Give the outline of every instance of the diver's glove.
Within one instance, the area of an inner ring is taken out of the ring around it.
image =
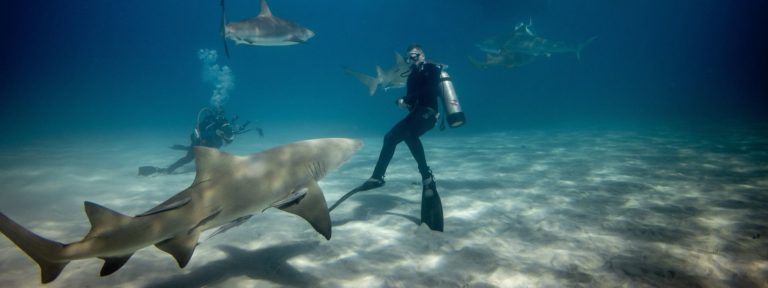
[[[400,108],[408,110],[410,109],[410,105],[409,104],[405,102],[405,97],[400,97],[402,98],[398,98],[396,102],[396,105]]]

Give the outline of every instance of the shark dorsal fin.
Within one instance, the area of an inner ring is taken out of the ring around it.
[[[267,0],[261,0],[261,9],[259,14],[258,17],[271,17],[273,16],[269,7],[266,1]]]
[[[331,222],[327,204],[322,191],[316,181],[311,181],[306,186],[298,190],[302,190],[306,189],[306,194],[294,204],[289,206],[279,207],[282,210],[300,216],[309,222],[315,230],[329,240],[331,237]]]
[[[396,67],[401,67],[408,66],[403,57],[400,53],[396,52],[395,53]]]
[[[232,167],[237,157],[214,148],[199,146],[195,146],[193,149],[195,155],[196,175],[193,185],[206,180],[211,179],[213,175],[228,173],[232,170]]]
[[[123,224],[130,222],[133,218],[122,214],[92,202],[85,201],[84,206],[85,204],[85,210],[91,224],[91,229],[86,238],[99,234],[107,230],[112,229]]]

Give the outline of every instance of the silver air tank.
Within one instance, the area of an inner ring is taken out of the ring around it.
[[[440,76],[440,86],[442,91],[443,105],[446,114],[446,118],[449,125],[452,128],[461,127],[465,122],[465,116],[462,110],[450,76],[445,70],[442,70]]]

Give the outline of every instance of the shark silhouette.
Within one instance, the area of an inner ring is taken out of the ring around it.
[[[550,40],[539,36],[534,33],[532,29],[532,24],[519,23],[511,33],[506,33],[488,38],[474,45],[487,55],[484,62],[475,60],[470,57],[470,62],[476,66],[484,68],[490,66],[503,66],[509,68],[521,66],[531,62],[538,56],[544,56],[549,57],[555,53],[575,53],[577,59],[581,59],[581,51],[598,37],[592,37],[581,43],[575,45],[567,44],[564,42]]]
[[[235,156],[215,149],[198,146],[194,148],[197,174],[191,186],[155,207],[132,218],[91,202],[85,202],[85,211],[93,227],[81,241],[65,244],[46,239],[32,232],[0,213],[0,231],[39,264],[41,271],[41,282],[46,283],[54,281],[70,261],[97,257],[106,260],[99,275],[104,276],[113,273],[122,267],[137,250],[153,245],[173,256],[182,269],[190,260],[201,232],[237,221],[248,215],[273,207],[298,215],[308,221],[314,229],[327,239],[331,239],[331,222],[326,202],[318,181],[331,171],[349,159],[362,145],[361,141],[345,138],[326,138],[296,142],[247,156]]]
[[[315,33],[297,23],[282,19],[273,15],[266,1],[267,0],[260,0],[261,11],[257,16],[243,21],[226,23],[224,0],[221,0],[222,14],[222,32],[224,39],[225,52],[228,57],[229,55],[226,39],[230,39],[234,41],[238,44],[243,44],[261,46],[281,46],[298,44],[307,42],[310,38],[314,37]]]
[[[389,69],[385,70],[377,65],[376,68],[377,75],[374,77],[347,68],[343,68],[346,73],[356,78],[366,86],[369,91],[369,95],[373,96],[380,85],[385,91],[392,88],[401,88],[406,86],[407,77],[406,73],[410,70],[410,66],[405,60],[401,54],[395,52],[395,65]]]

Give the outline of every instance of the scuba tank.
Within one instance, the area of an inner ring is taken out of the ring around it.
[[[445,70],[442,70],[440,74],[440,87],[442,92],[443,104],[448,124],[452,128],[456,128],[465,124],[465,116],[462,110],[450,76]]]

